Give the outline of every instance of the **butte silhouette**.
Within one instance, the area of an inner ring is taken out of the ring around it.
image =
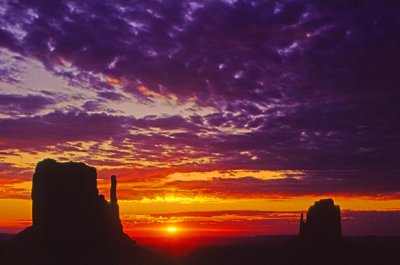
[[[70,264],[83,265],[92,265],[96,264],[107,265],[130,264],[165,264],[162,259],[139,246],[123,232],[119,214],[119,209],[116,190],[117,182],[115,175],[111,177],[110,201],[106,201],[103,195],[99,194],[97,187],[97,176],[96,169],[83,163],[60,163],[50,159],[45,159],[37,164],[33,177],[32,186],[32,216],[33,224],[15,236],[10,242],[5,252],[4,265],[13,264],[45,265],[49,264],[56,265]]]
[[[309,207],[305,222],[303,214],[301,214],[300,223],[299,235],[284,248],[281,251],[280,264],[328,265],[332,264],[360,264],[351,262],[355,261],[352,245],[342,237],[341,212],[339,206],[334,204],[334,200],[330,198],[317,201]]]
[[[319,243],[324,242],[328,242],[341,239],[341,216],[340,207],[334,204],[334,200],[329,198],[327,199],[322,199],[314,203],[314,205],[310,206],[307,212],[307,218],[306,222],[304,221],[303,214],[301,214],[300,227],[300,231],[299,236],[307,240],[311,240]]]

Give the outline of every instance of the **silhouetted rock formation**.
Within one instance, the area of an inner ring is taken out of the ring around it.
[[[340,206],[334,205],[334,201],[331,199],[323,199],[314,203],[314,205],[310,206],[307,212],[307,219],[305,223],[303,219],[303,214],[301,214],[300,225],[300,236],[307,239],[320,241],[321,240],[327,241],[332,240],[336,240],[341,238],[341,219]]]
[[[354,256],[352,253],[352,246],[345,240],[341,237],[341,215],[339,206],[335,205],[333,199],[323,199],[315,202],[308,210],[305,222],[304,217],[301,213],[300,222],[300,232],[298,237],[288,243],[287,247],[281,250],[281,264],[327,265],[330,264],[360,264],[358,263],[353,263]]]
[[[114,175],[112,176],[111,177],[110,198],[110,203],[106,209],[106,217],[108,222],[108,226],[111,232],[114,233],[121,233],[122,231],[122,226],[119,215],[119,207],[117,201],[117,197],[116,193],[117,183],[116,176]]]
[[[114,234],[118,232],[122,236],[122,230],[117,231],[116,227],[121,227],[118,214],[118,206],[114,189],[114,197],[111,203],[107,203],[102,195],[98,195],[96,169],[88,166],[82,163],[58,163],[53,160],[47,159],[38,163],[33,177],[32,196],[32,202],[33,228],[42,234],[66,234],[69,236],[77,234],[79,236],[82,232],[94,234],[104,234],[106,230]],[[116,180],[114,175],[111,182],[115,190]]]
[[[96,169],[81,163],[70,162],[66,163],[59,163],[51,159],[45,159],[37,164],[33,177],[32,192],[32,205],[33,225],[20,233],[10,242],[4,264],[27,264],[31,265],[62,264],[86,265],[99,264],[107,265],[126,264],[161,264],[162,260],[140,247],[123,232],[120,219],[116,191],[117,180],[115,176],[111,176],[110,202],[106,202],[103,195],[99,195],[96,182],[97,176]]]

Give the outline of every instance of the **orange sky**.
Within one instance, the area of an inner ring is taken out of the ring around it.
[[[161,189],[163,179],[156,182],[141,182],[134,185],[129,182],[119,182],[118,191],[121,218],[124,226],[124,231],[134,238],[158,237],[165,238],[177,238],[217,236],[246,236],[276,234],[297,234],[300,212],[305,212],[312,203],[322,197],[320,195],[296,196],[286,197],[282,194],[275,194],[269,198],[259,196],[245,197],[233,194],[225,195],[207,194],[200,191],[189,191],[174,189]],[[381,229],[370,221],[391,218],[393,223],[399,219],[400,200],[393,198],[383,198],[360,196],[351,196],[343,194],[327,194],[323,197],[334,197],[336,203],[342,207],[343,233],[347,235],[376,234],[390,234],[399,232],[395,226],[390,229]],[[3,196],[0,200],[0,207],[2,211],[0,218],[0,232],[14,233],[30,225],[31,217],[31,202],[29,196],[31,181],[12,184],[3,184]],[[100,192],[108,196],[108,180],[99,179]],[[209,173],[183,173],[185,177],[206,179]],[[258,171],[259,177],[270,178],[279,178],[279,172],[268,172],[264,174]],[[153,196],[153,191],[146,197],[143,192],[154,189],[158,186],[158,196]],[[166,178],[175,179],[182,177],[180,173],[172,173]],[[12,197],[12,192],[18,192],[17,198],[6,198],[7,194]],[[140,191],[140,196],[135,195],[135,189]],[[167,231],[173,226],[177,231]],[[359,222],[365,223],[360,227]],[[240,171],[238,177],[244,172]],[[225,177],[222,172],[220,177]]]

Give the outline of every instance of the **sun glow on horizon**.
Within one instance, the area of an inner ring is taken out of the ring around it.
[[[171,226],[167,227],[167,232],[170,233],[176,233],[177,232],[177,228],[174,226]]]

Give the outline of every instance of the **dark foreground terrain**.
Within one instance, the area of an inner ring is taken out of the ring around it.
[[[152,261],[158,264],[179,265],[254,265],[261,264],[266,265],[317,264],[321,265],[328,264],[392,265],[397,264],[400,259],[400,236],[387,237],[381,236],[345,237],[345,245],[333,247],[329,249],[325,248],[306,246],[301,247],[297,245],[296,236],[261,236],[257,237],[242,237],[216,240],[214,243],[199,247],[190,253],[183,256],[175,256],[167,251],[163,251],[158,248],[154,255],[160,258]],[[11,238],[15,235],[5,234],[0,234],[0,262],[7,250],[7,246]],[[150,261],[143,263],[143,260],[124,264],[146,264],[151,265]],[[62,264],[65,262],[61,261],[56,264]],[[144,251],[150,255],[151,251]],[[26,253],[19,253],[20,256]]]
[[[266,237],[248,238],[241,243],[202,247],[197,249],[189,255],[181,258],[178,264],[187,265],[219,265],[224,264],[237,265],[280,264],[285,265],[304,264],[362,264],[389,265],[397,264],[400,260],[400,237],[344,237],[343,242],[336,245],[325,246],[323,245],[302,245],[295,236],[291,237],[287,236]]]

